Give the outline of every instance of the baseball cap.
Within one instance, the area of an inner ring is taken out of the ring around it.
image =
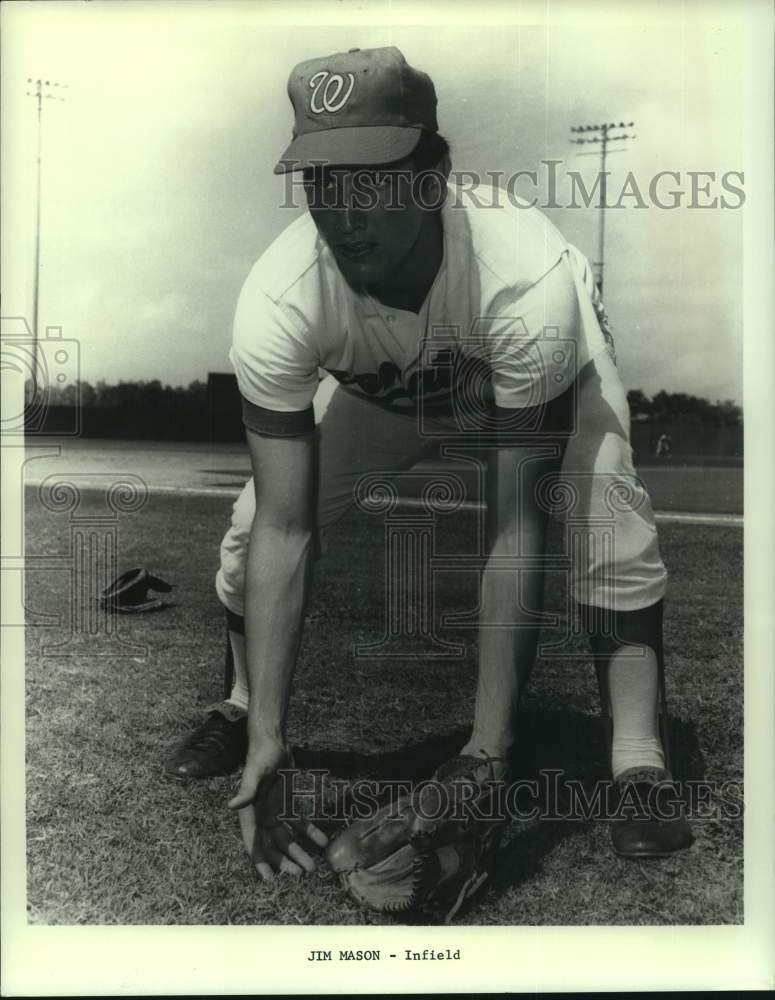
[[[291,71],[287,90],[295,113],[292,141],[273,170],[280,174],[323,163],[373,165],[395,161],[409,155],[418,143],[422,130],[437,132],[435,88],[428,75],[409,66],[400,50],[395,47],[356,49],[302,62]]]

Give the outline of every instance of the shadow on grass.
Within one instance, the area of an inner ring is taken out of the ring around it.
[[[542,770],[559,770],[569,777],[592,780],[609,776],[609,768],[605,756],[602,720],[585,714],[565,711],[522,710],[517,739],[511,755],[511,767],[514,777],[533,778]],[[429,777],[438,766],[458,752],[469,736],[466,728],[457,728],[448,732],[435,734],[419,742],[394,749],[369,753],[352,750],[317,749],[308,745],[294,747],[294,755],[298,766],[310,770],[317,769],[329,771],[336,778],[348,780],[376,779],[388,781],[418,781]],[[705,775],[705,766],[694,723],[672,718],[671,725],[675,777],[684,780],[701,780]]]
[[[605,750],[602,719],[576,712],[526,709],[521,712],[517,741],[511,755],[512,779],[535,783],[539,793],[531,803],[537,807],[542,819],[512,820],[500,850],[491,886],[498,892],[517,888],[542,876],[545,859],[567,841],[590,837],[597,820],[567,819],[572,805],[564,781],[571,779],[581,783],[588,794],[596,781],[610,779],[610,772]],[[457,752],[467,739],[468,730],[460,728],[394,750],[374,753],[294,747],[296,762],[303,768],[327,770],[334,778],[353,782],[366,779],[415,782],[428,778],[439,765]],[[675,777],[682,781],[704,779],[705,765],[694,723],[674,718],[671,725]],[[410,913],[401,914],[395,922],[412,925],[429,924],[428,913]],[[580,846],[573,850],[582,856],[587,848]],[[342,824],[331,823],[329,830],[333,832]]]

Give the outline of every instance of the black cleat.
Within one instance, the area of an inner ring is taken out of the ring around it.
[[[620,796],[620,802],[627,803],[627,815],[615,820],[612,826],[611,836],[613,848],[620,856],[631,859],[644,859],[652,857],[665,857],[691,845],[694,839],[688,822],[683,813],[683,805],[678,799],[676,789],[669,772],[663,768],[634,768],[624,772],[616,781],[616,789]]]
[[[164,763],[164,774],[179,780],[202,779],[231,774],[244,763],[247,750],[247,717],[237,709],[229,711],[230,706],[223,706],[210,711],[204,723],[187,736]]]

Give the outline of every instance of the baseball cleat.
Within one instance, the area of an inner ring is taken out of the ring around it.
[[[688,821],[682,813],[682,804],[677,797],[677,791],[668,770],[661,768],[629,768],[615,782],[622,802],[627,804],[628,815],[614,821],[611,833],[612,844],[617,854],[628,859],[643,859],[668,856],[691,845],[694,839]]]
[[[237,711],[227,713],[229,706],[215,707],[208,715],[204,723],[187,736],[167,759],[164,764],[165,774],[178,780],[203,779],[231,774],[244,763],[247,750],[247,720],[244,714],[237,716]]]

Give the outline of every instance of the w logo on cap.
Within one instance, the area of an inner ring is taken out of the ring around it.
[[[352,93],[356,76],[350,72],[343,74],[321,70],[311,77],[308,85],[313,92],[310,101],[310,109],[313,114],[335,113],[341,110],[346,104]]]
[[[329,164],[374,165],[398,161],[408,156],[416,146],[422,131],[437,132],[435,91],[430,77],[408,65],[399,49],[391,46],[373,49],[357,49],[304,61],[295,66],[288,79],[287,90],[295,115],[292,141],[274,170],[277,174]]]

